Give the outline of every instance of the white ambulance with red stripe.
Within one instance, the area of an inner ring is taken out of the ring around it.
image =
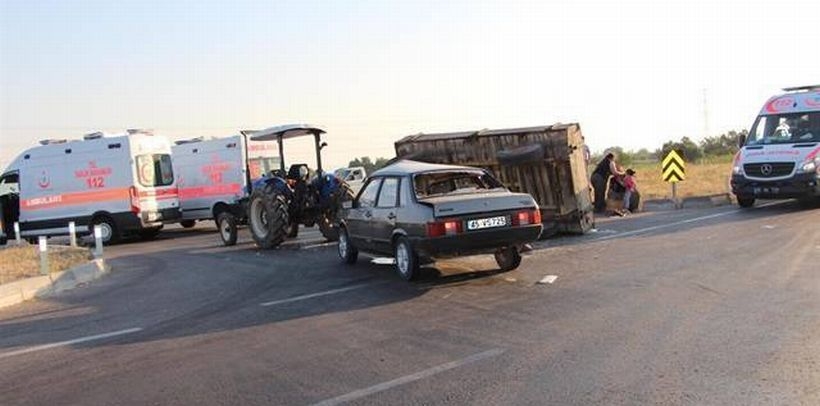
[[[740,206],[745,207],[752,207],[756,199],[796,198],[807,201],[820,199],[820,85],[783,89],[787,93],[771,97],[762,108],[747,137],[741,140],[741,148],[734,158],[731,186]]]
[[[221,138],[207,138],[203,137],[178,141],[172,148],[174,170],[178,179],[180,202],[182,212],[181,225],[186,228],[194,226],[196,221],[212,219],[225,221],[242,222],[245,211],[241,205],[249,195],[251,182],[281,167],[278,146],[275,141],[254,141],[249,138],[252,131],[245,131],[238,135]],[[224,224],[227,228],[236,229],[229,224]],[[231,240],[230,234],[222,237]],[[221,232],[222,227],[218,224]]]
[[[123,135],[109,136],[99,133],[86,135],[82,140],[41,140],[41,145],[24,151],[0,176],[0,184],[13,186],[1,190],[15,190],[1,196],[3,224],[8,236],[14,221],[19,221],[22,237],[29,238],[44,235],[68,234],[68,223],[74,220],[78,233],[90,233],[95,225],[100,225],[104,242],[113,243],[128,235],[137,235],[147,238],[154,237],[166,222],[178,221],[180,215],[178,193],[172,166],[170,140],[142,130],[129,130]]]

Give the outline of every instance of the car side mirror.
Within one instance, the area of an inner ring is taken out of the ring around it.
[[[740,134],[738,138],[738,147],[741,148],[745,145],[746,141],[747,138],[745,134]]]

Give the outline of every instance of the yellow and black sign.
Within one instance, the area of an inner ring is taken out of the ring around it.
[[[675,150],[671,150],[663,160],[662,163],[662,176],[664,181],[674,183],[685,180],[685,163],[683,159]]]

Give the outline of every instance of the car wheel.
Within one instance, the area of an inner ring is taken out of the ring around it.
[[[755,201],[755,197],[742,197],[738,196],[737,199],[738,205],[743,208],[750,208],[754,205]]]
[[[195,226],[196,222],[195,220],[184,220],[179,223],[183,228],[191,228]]]
[[[343,262],[347,264],[355,264],[357,260],[358,256],[358,251],[352,244],[349,237],[347,230],[341,227],[339,234],[338,249],[338,253]]]
[[[111,217],[105,215],[101,215],[93,218],[91,222],[91,231],[93,236],[95,226],[100,226],[101,230],[101,241],[106,245],[116,244],[120,241],[121,237],[120,233],[114,221]]]
[[[521,260],[521,256],[517,247],[505,247],[497,250],[494,255],[497,263],[502,271],[510,271],[515,269],[520,266]]]
[[[400,277],[406,281],[412,280],[418,277],[420,268],[419,259],[417,254],[409,242],[407,238],[402,236],[397,239],[394,245],[394,254],[396,269]]]
[[[222,212],[217,217],[216,223],[223,245],[228,246],[232,246],[236,244],[238,231],[237,230],[236,217],[227,212]]]

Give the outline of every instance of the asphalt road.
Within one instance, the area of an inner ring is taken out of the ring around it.
[[[320,404],[635,405],[820,405],[820,209],[807,210],[790,201],[745,211],[733,207],[653,213],[599,221],[597,233],[538,242],[517,271],[498,273],[490,256],[438,262],[419,283],[402,283],[389,266],[372,264],[364,256],[353,268],[339,263],[334,245],[306,243],[273,251],[257,251],[245,236],[236,247],[223,248],[209,225],[167,231],[155,242],[125,244],[106,249],[116,271],[91,285],[48,300],[31,302],[0,311],[0,405],[305,405]],[[546,275],[558,276],[552,284],[536,284]],[[318,236],[303,232],[302,242]]]

